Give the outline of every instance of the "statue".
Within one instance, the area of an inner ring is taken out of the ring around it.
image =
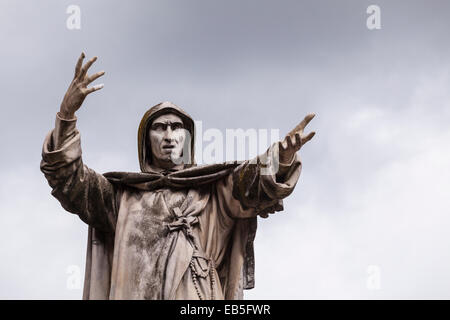
[[[314,136],[314,132],[304,135],[303,130],[315,115],[311,113],[281,141],[270,146],[266,153],[254,159],[240,162],[196,166],[194,158],[194,123],[191,117],[179,107],[169,102],[160,103],[147,111],[140,122],[138,134],[140,173],[122,172],[97,173],[82,163],[80,134],[76,127],[76,113],[88,94],[101,89],[102,85],[86,87],[105,73],[101,72],[88,76],[87,71],[97,58],[92,58],[83,66],[84,52],[76,64],[75,75],[56,116],[55,127],[45,138],[40,167],[52,189],[52,195],[58,199],[64,209],[79,216],[89,227],[87,254],[83,299],[243,299],[243,289],[254,288],[254,265],[253,242],[256,231],[257,216],[267,217],[269,213],[283,210],[282,199],[292,193],[300,174],[301,166],[297,151]],[[263,170],[274,167],[277,161],[278,171],[263,173]]]

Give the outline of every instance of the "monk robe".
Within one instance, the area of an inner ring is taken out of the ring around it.
[[[57,115],[54,129],[45,138],[42,154],[41,169],[52,189],[52,195],[58,199],[64,209],[79,216],[89,227],[85,277],[83,299],[243,299],[243,289],[254,288],[254,264],[253,243],[256,231],[257,216],[265,217],[269,214],[283,209],[282,200],[292,192],[300,175],[301,165],[297,154],[290,164],[279,164],[278,171],[270,173],[267,169],[276,167],[277,151],[276,144],[272,145],[267,152],[252,161],[196,166],[192,155],[192,163],[179,170],[163,170],[152,165],[149,141],[147,133],[153,119],[164,113],[174,113],[181,116],[188,131],[195,137],[194,122],[188,114],[175,105],[160,104],[148,110],[142,119],[138,134],[140,173],[114,172],[99,174],[85,165],[82,160],[80,134],[76,127],[76,119],[66,120]],[[190,149],[194,151],[194,138]]]

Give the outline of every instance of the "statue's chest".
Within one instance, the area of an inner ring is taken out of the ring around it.
[[[187,190],[179,191],[173,191],[169,189],[162,189],[157,191],[158,192],[162,193],[162,197],[167,206],[170,210],[174,208],[175,207],[180,207],[186,198],[187,194]]]
[[[171,223],[174,219],[173,208],[181,206],[186,199],[187,194],[187,190],[179,190],[175,191],[167,188],[142,193],[140,197],[136,197],[135,201],[131,207],[126,220],[126,232],[128,240],[128,245],[134,246],[138,249],[143,249],[151,247],[157,241],[165,237],[167,230],[167,225]]]

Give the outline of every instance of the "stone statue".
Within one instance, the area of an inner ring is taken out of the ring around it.
[[[297,151],[314,136],[314,132],[304,135],[303,130],[315,114],[310,114],[281,141],[273,144],[266,152],[255,159],[240,162],[196,166],[194,159],[194,121],[184,110],[169,102],[160,103],[147,111],[140,122],[138,134],[140,173],[122,172],[97,173],[82,163],[80,134],[76,127],[76,112],[88,94],[101,89],[102,85],[86,87],[105,73],[101,72],[88,76],[87,71],[97,58],[92,58],[83,66],[84,53],[82,53],[76,65],[74,78],[64,97],[53,129],[45,138],[40,167],[52,189],[52,195],[58,199],[64,209],[79,216],[89,227],[86,266],[83,299],[243,299],[243,289],[254,288],[254,265],[253,244],[257,223],[257,216],[267,217],[269,213],[283,210],[282,199],[292,193],[300,174],[301,166]],[[277,172],[262,173],[265,169],[274,167],[277,161]]]

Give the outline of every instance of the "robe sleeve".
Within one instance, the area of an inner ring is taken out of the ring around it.
[[[83,164],[80,138],[80,134],[76,127],[76,119],[67,120],[62,118],[57,113],[55,124],[55,128],[49,132],[45,139],[42,151],[42,158],[40,167],[52,189],[52,195],[58,199],[64,209],[79,216],[85,222],[91,226],[106,232],[114,232],[117,218],[119,193],[120,191],[102,175],[97,173]]]
[[[270,213],[283,210],[283,206],[282,199],[286,197],[292,193],[300,175],[301,169],[301,163],[297,153],[289,164],[278,163],[278,144],[274,143],[265,153],[259,156],[254,159],[245,161],[235,168],[233,172],[217,183],[217,190],[222,211],[232,218],[251,218],[259,215],[265,218]]]

